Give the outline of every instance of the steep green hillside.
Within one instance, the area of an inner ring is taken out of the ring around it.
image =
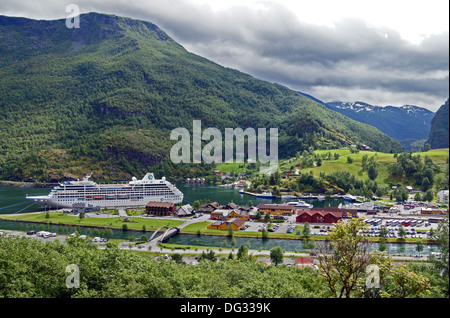
[[[440,108],[436,113],[432,121],[430,135],[427,143],[429,143],[433,149],[442,148],[449,148],[449,99]]]
[[[124,179],[153,170],[159,175],[182,174],[192,168],[188,166],[174,166],[168,158],[171,146],[170,131],[178,126],[191,130],[193,119],[201,120],[203,128],[216,127],[222,131],[227,127],[280,128],[279,151],[281,157],[294,155],[312,145],[316,148],[330,148],[355,143],[364,143],[379,151],[396,152],[401,150],[400,144],[373,127],[361,124],[328,110],[323,106],[282,86],[259,80],[235,70],[223,67],[187,51],[154,24],[105,14],[90,13],[81,16],[79,29],[66,29],[65,20],[41,21],[0,16],[0,127],[0,179],[46,181],[75,177],[91,172],[96,179]],[[208,169],[208,165],[202,165],[196,169]]]

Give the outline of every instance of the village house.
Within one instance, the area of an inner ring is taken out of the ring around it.
[[[242,219],[246,221],[250,219],[256,219],[256,216],[258,212],[258,210],[256,207],[242,206],[244,207],[239,207],[233,211],[235,212],[233,213],[232,213],[228,216],[234,216],[234,217]]]
[[[410,186],[405,186],[404,188],[409,192],[413,191],[414,189]]]
[[[268,213],[273,216],[289,216],[294,214],[296,209],[293,205],[281,204],[258,204],[257,209],[258,207],[258,212],[262,214],[266,214]]]
[[[176,211],[176,206],[174,203],[168,202],[148,202],[146,206],[146,213],[149,215],[168,216],[172,216]]]
[[[208,230],[209,229],[228,230],[230,227],[235,231],[239,230],[245,225],[245,221],[237,218],[236,218],[225,221],[217,221],[207,226]]]
[[[437,193],[437,201],[441,203],[449,203],[449,190],[443,190]]]
[[[184,205],[178,208],[174,214],[174,216],[181,217],[187,217],[191,216],[195,214],[195,210],[191,205],[187,204],[188,205]]]
[[[221,205],[217,202],[213,202],[211,203],[205,203],[201,205],[197,212],[200,213],[209,213],[209,214],[215,210],[221,208]]]
[[[234,211],[235,210],[223,209],[217,209],[212,212],[211,213],[211,219],[216,220],[226,220],[230,212]]]
[[[232,202],[227,204],[223,206],[222,205],[222,209],[231,210],[237,209],[239,206],[236,204]]]
[[[310,257],[295,257],[295,266],[298,267],[309,267],[314,269],[318,269],[316,265],[314,263],[314,258]]]
[[[201,183],[201,184],[205,183],[205,178],[187,178],[185,181],[185,183]]]
[[[297,223],[327,223],[331,224],[332,223],[336,223],[343,218],[343,212],[318,211],[303,210],[299,210],[296,220]]]
[[[421,214],[448,214],[448,208],[447,210],[438,208],[436,207],[437,208],[430,207],[432,208],[425,208],[425,207],[421,209]]]
[[[358,217],[357,213],[360,211],[363,212],[369,212],[371,211],[376,212],[375,210],[359,209],[352,209],[336,207],[332,207],[328,206],[329,207],[314,207],[309,210],[312,211],[318,211],[337,212],[343,212],[343,218],[349,218]]]

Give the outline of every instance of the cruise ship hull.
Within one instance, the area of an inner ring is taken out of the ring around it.
[[[145,197],[144,199],[110,200],[81,200],[65,201],[47,196],[33,196],[31,197],[27,197],[28,200],[32,200],[42,208],[72,208],[74,204],[85,204],[86,207],[90,206],[95,207],[127,207],[134,208],[138,206],[145,207],[148,202],[171,202],[175,204],[179,204],[183,201],[183,197],[179,198],[153,197]]]
[[[33,201],[37,204],[44,208],[67,208],[82,207],[98,209],[106,207],[110,208],[119,207],[144,207],[150,202],[170,202],[176,204],[183,202],[183,193],[163,178],[159,180],[154,178],[153,174],[147,173],[143,179],[139,180],[135,178],[126,184],[107,184],[99,185],[93,181],[89,181],[90,176],[86,176],[82,181],[71,181],[65,182],[53,188],[48,196],[27,196],[26,198]]]

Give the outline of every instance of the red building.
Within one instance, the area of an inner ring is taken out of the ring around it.
[[[149,214],[157,215],[162,216],[172,216],[176,210],[176,206],[174,203],[166,202],[148,202],[146,206],[146,213]]]
[[[343,218],[344,212],[319,211],[303,210],[299,210],[296,220],[297,223],[306,223],[304,222],[313,223],[336,223]]]

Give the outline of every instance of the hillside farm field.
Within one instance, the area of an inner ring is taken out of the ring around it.
[[[314,152],[319,155],[330,152],[331,154],[338,153],[340,157],[337,159],[323,160],[321,166],[317,166],[313,168],[308,168],[301,170],[301,173],[308,173],[312,172],[315,177],[319,177],[320,173],[323,172],[327,174],[342,171],[349,171],[350,173],[363,180],[368,180],[367,172],[363,170],[361,166],[363,156],[366,155],[369,157],[376,156],[379,167],[377,182],[384,185],[388,185],[390,182],[394,183],[402,181],[393,178],[389,175],[388,170],[389,165],[396,163],[396,159],[393,154],[369,151],[361,151],[353,155],[349,149],[340,149],[338,150],[318,150]],[[449,148],[445,149],[437,149],[424,152],[413,153],[413,155],[420,155],[422,159],[428,156],[441,170],[441,172],[435,175],[437,176],[444,173],[446,161],[449,157]],[[347,157],[351,157],[354,161],[349,163]],[[296,165],[295,160],[289,164]]]

